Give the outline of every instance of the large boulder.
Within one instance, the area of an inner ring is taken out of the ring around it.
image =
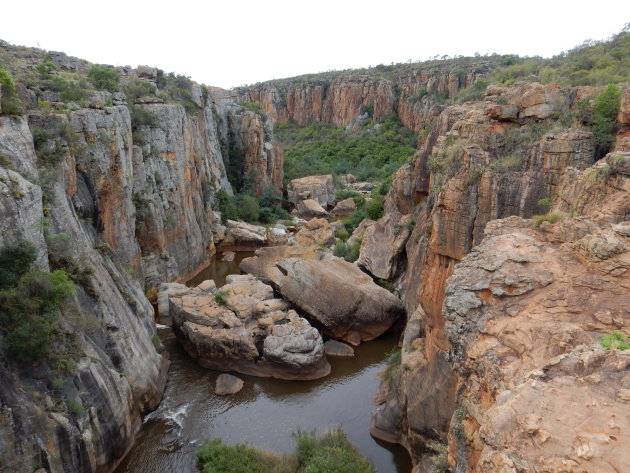
[[[378,285],[367,275],[354,265],[332,255],[306,248],[284,247],[258,249],[254,257],[244,259],[240,266],[243,271],[256,275],[276,288],[282,296],[291,302],[313,320],[323,327],[325,333],[333,338],[346,341],[354,345],[378,337],[390,328],[403,313],[402,305],[398,298]]]
[[[339,202],[338,202],[334,209],[331,211],[331,215],[335,217],[344,217],[353,213],[356,209],[356,204],[353,198],[348,198]]]
[[[319,204],[324,210],[335,202],[335,190],[333,182],[332,175],[321,175],[319,176],[310,176],[291,180],[287,188],[288,199],[300,212],[300,203],[307,200],[313,200]]]
[[[203,284],[195,288],[190,288],[187,293],[180,291],[169,296],[169,305],[175,334],[191,357],[204,367],[225,371],[236,371],[245,374],[283,379],[295,379],[310,380],[326,376],[330,371],[330,366],[325,358],[323,342],[319,332],[293,310],[286,301],[274,297],[272,287],[261,282],[251,275],[231,275],[226,278],[227,284],[218,289],[212,284]]]
[[[262,246],[266,243],[267,237],[267,230],[265,227],[246,223],[241,221],[227,220],[227,232],[223,240],[220,245],[221,249],[225,250],[244,251],[251,250]]]
[[[313,218],[303,227],[299,230],[295,236],[295,242],[299,245],[305,246],[314,244],[328,246],[335,242],[335,233],[333,228],[329,222],[322,218]]]
[[[324,207],[317,201],[313,199],[308,199],[304,200],[299,200],[296,206],[298,214],[305,218],[312,217],[320,217],[328,215],[328,213]]]

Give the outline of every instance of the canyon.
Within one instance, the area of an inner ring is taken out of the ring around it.
[[[61,261],[76,266],[81,275],[74,298],[61,309],[61,328],[77,336],[74,371],[68,373],[44,360],[28,364],[7,357],[0,365],[0,467],[1,471],[111,472],[125,456],[141,426],[142,415],[156,408],[165,389],[169,360],[157,337],[152,304],[162,282],[186,282],[208,264],[215,253],[220,220],[213,209],[215,194],[221,189],[231,196],[248,176],[255,176],[254,193],[283,190],[283,149],[273,138],[273,125],[290,120],[301,125],[324,123],[351,128],[393,116],[419,136],[416,154],[395,173],[384,201],[384,216],[376,221],[365,220],[352,237],[360,237],[360,255],[351,270],[326,253],[335,236],[302,232],[303,245],[316,244],[307,256],[288,246],[264,248],[240,265],[318,322],[325,334],[355,344],[380,336],[403,314],[397,296],[407,314],[400,342],[400,361],[383,372],[370,432],[377,438],[405,446],[414,463],[413,472],[437,471],[435,454],[441,441],[445,460],[455,472],[540,472],[623,471],[629,469],[630,352],[604,349],[598,341],[616,330],[628,336],[630,300],[630,88],[622,89],[615,133],[604,155],[582,107],[603,92],[603,87],[518,82],[502,86],[489,83],[475,99],[454,100],[500,66],[502,57],[473,58],[266,82],[229,91],[189,83],[186,101],[171,100],[157,92],[168,90],[155,67],[119,68],[121,87],[141,84],[156,93],[138,94],[90,90],[81,103],[69,104],[30,76],[47,60],[63,73],[86,74],[91,65],[73,57],[0,43],[16,82],[24,114],[0,117],[0,243],[6,245],[25,239],[37,246],[36,266],[46,272]],[[357,300],[341,308],[341,321],[317,320],[322,304],[329,307],[345,284],[356,288]],[[361,327],[352,323],[363,306],[378,306],[387,317]],[[324,206],[332,204],[330,183],[319,180],[312,195]],[[380,279],[392,282],[394,295],[372,282]],[[307,231],[321,231],[316,218]]]

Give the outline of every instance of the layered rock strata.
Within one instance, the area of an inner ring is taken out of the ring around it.
[[[484,232],[490,220],[515,215],[526,218],[539,214],[542,230],[548,223],[572,214],[588,218],[569,224],[556,223],[558,237],[534,237],[536,247],[567,246],[593,232],[606,232],[605,239],[588,237],[584,245],[604,246],[603,241],[618,241],[610,232],[610,225],[627,220],[630,212],[627,130],[622,123],[612,153],[596,163],[593,133],[573,116],[576,101],[594,97],[599,90],[591,88],[564,89],[537,84],[521,84],[506,88],[489,88],[484,101],[474,105],[454,105],[444,110],[426,139],[420,145],[417,160],[397,171],[385,204],[385,217],[365,231],[359,264],[375,276],[394,277],[394,284],[411,316],[404,336],[400,365],[393,366],[377,398],[382,407],[373,421],[373,435],[405,445],[416,461],[416,472],[428,468],[427,443],[437,436],[449,440],[451,465],[458,471],[502,471],[501,468],[540,467],[528,454],[507,456],[512,460],[499,463],[508,448],[519,450],[523,437],[498,434],[491,440],[491,427],[469,427],[486,422],[476,414],[487,399],[501,403],[499,393],[486,391],[475,399],[471,416],[463,416],[463,399],[474,398],[482,386],[495,386],[495,377],[489,364],[487,374],[479,375],[480,353],[506,353],[495,362],[510,365],[501,376],[505,385],[515,386],[524,380],[510,363],[513,355],[527,365],[538,351],[552,345],[569,357],[576,344],[559,345],[538,335],[520,348],[511,345],[511,337],[521,337],[515,324],[504,338],[515,354],[496,349],[485,352],[490,325],[477,323],[478,311],[484,310],[487,301],[506,300],[543,290],[542,276],[519,276],[514,268],[538,265],[515,256],[514,267],[506,276],[505,288],[497,281],[482,289],[482,281],[496,270],[492,264],[476,273],[470,285],[478,291],[473,298],[469,292],[452,293],[450,277],[469,252],[487,238]],[[572,250],[560,257],[565,272],[598,274],[599,270],[589,264],[580,270],[581,250]],[[586,320],[576,323],[588,336],[580,335],[578,341],[597,353],[596,342],[605,330],[592,328]],[[478,341],[465,365],[457,357],[461,345],[466,345],[469,336]],[[453,328],[450,321],[456,306],[470,316]],[[564,382],[574,383],[582,374],[564,371]],[[562,436],[563,447],[555,451],[567,455],[573,443]],[[498,241],[485,249],[489,259],[496,259]],[[529,365],[532,370],[541,369],[548,361],[540,360]],[[477,463],[484,450],[495,460]],[[613,267],[611,277],[621,277],[624,267]],[[562,327],[562,320],[548,319],[549,323]],[[467,384],[460,380],[474,375],[474,380]],[[616,307],[623,307],[624,301],[615,300]],[[610,286],[612,301],[617,292]],[[505,306],[510,319],[515,315]],[[464,425],[465,435],[458,426]]]

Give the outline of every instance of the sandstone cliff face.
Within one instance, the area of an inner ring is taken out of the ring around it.
[[[26,111],[23,118],[0,117],[0,245],[29,239],[38,248],[37,267],[46,270],[70,264],[80,278],[75,298],[62,307],[60,329],[76,338],[72,368],[63,370],[42,360],[32,367],[7,359],[0,366],[3,381],[0,391],[0,470],[8,472],[34,471],[38,465],[50,472],[111,472],[131,446],[141,424],[141,414],[156,407],[164,390],[168,361],[159,348],[152,306],[145,295],[161,282],[186,278],[207,263],[214,251],[212,206],[215,192],[221,188],[234,192],[227,178],[227,167],[242,177],[251,169],[258,170],[259,192],[270,185],[279,190],[282,180],[282,151],[271,140],[270,124],[257,114],[244,111],[225,90],[206,90],[192,83],[190,93],[195,110],[154,97],[140,97],[128,105],[124,93],[89,92],[83,104],[62,104],[56,92],[30,87],[20,91]],[[86,73],[89,63],[52,52],[48,57],[63,72]],[[123,79],[156,83],[155,68],[120,69]],[[19,48],[20,61],[14,63],[27,71],[45,58],[44,52]],[[37,108],[38,97],[53,104]],[[129,111],[141,110],[140,120]],[[55,113],[55,107],[64,109],[65,113]]]
[[[333,74],[313,79],[306,77],[280,81],[272,81],[241,89],[241,100],[259,104],[264,112],[276,123],[291,120],[303,125],[321,122],[344,126],[351,124],[359,115],[367,111],[377,122],[395,113],[407,128],[417,132],[430,124],[443,108],[436,96],[453,98],[460,89],[471,86],[477,78],[486,74],[494,65],[490,58],[473,60],[461,59],[458,63],[448,67],[437,65],[419,69],[410,68],[400,71],[384,65],[362,73],[354,72]],[[425,94],[433,94],[430,101],[419,100]]]
[[[40,265],[46,270],[49,256],[77,262],[85,272],[85,285],[79,286],[76,298],[63,308],[62,330],[76,335],[76,369],[52,375],[48,363],[41,361],[33,367],[5,359],[1,367],[3,382],[0,394],[2,409],[0,465],[3,471],[31,471],[37,464],[52,472],[89,471],[110,471],[125,454],[140,427],[140,413],[157,406],[165,384],[168,362],[154,347],[151,338],[155,333],[152,308],[146,299],[141,286],[110,259],[94,249],[98,242],[93,226],[80,219],[71,201],[76,188],[74,157],[67,153],[63,162],[46,177],[46,182],[36,178],[31,183],[16,172],[3,169],[2,173],[8,176],[11,189],[0,194],[0,205],[12,227],[2,231],[4,241],[10,243],[25,238],[35,243],[45,256]],[[36,166],[32,146],[12,148],[10,167]],[[47,211],[42,209],[42,189],[45,185]],[[20,119],[10,119],[24,126],[26,122]],[[45,214],[49,224],[42,225]]]
[[[484,102],[473,105],[453,105],[442,112],[425,140],[420,143],[417,160],[398,171],[385,204],[385,217],[371,227],[364,237],[359,264],[375,276],[393,278],[411,316],[402,343],[402,366],[384,381],[378,400],[382,405],[373,420],[372,430],[375,435],[390,441],[402,442],[420,463],[427,440],[451,431],[451,441],[456,409],[464,392],[472,396],[479,390],[471,384],[463,387],[458,376],[460,366],[453,360],[454,344],[473,328],[462,324],[456,331],[444,315],[448,309],[444,304],[445,295],[452,291],[449,278],[469,252],[484,239],[484,229],[491,220],[514,215],[525,218],[550,211],[587,216],[599,225],[608,225],[626,220],[628,215],[628,182],[624,153],[624,128],[619,133],[614,153],[594,165],[593,135],[575,121],[568,127],[568,118],[577,97],[594,95],[597,91],[569,89],[533,84],[524,84],[498,90],[489,87]],[[463,465],[477,457],[468,446],[458,458],[451,451],[451,461],[457,464],[457,471],[467,471]],[[453,298],[467,310],[476,310],[486,301],[459,294]],[[501,471],[499,467],[489,467],[473,471]],[[589,344],[599,336],[591,333]],[[428,466],[418,463],[419,471]]]
[[[457,377],[457,409],[450,424],[449,439],[451,462],[457,465],[457,471],[624,471],[630,467],[628,424],[627,420],[630,352],[605,351],[598,342],[601,336],[627,327],[629,314],[630,223],[600,226],[585,218],[569,219],[534,230],[531,222],[513,217],[492,222],[487,226],[485,239],[458,264],[448,282],[443,314],[447,321],[446,332],[451,343],[450,358]]]

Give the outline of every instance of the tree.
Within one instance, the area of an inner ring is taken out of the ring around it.
[[[97,66],[92,66],[88,73],[88,78],[95,86],[98,90],[106,90],[113,93],[118,91],[119,75],[117,71],[111,67]]]

